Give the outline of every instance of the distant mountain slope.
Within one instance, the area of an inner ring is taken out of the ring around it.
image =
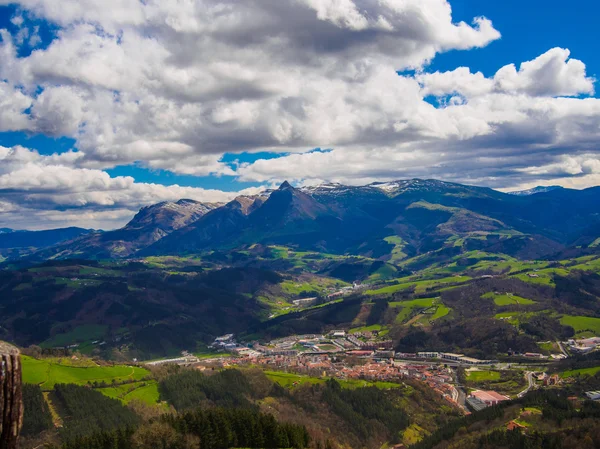
[[[236,239],[247,223],[248,215],[261,206],[265,199],[258,197],[249,197],[243,196],[237,198],[224,206],[215,209],[206,214],[202,218],[175,232],[169,236],[159,240],[151,246],[141,251],[138,255],[173,254],[182,254],[202,251],[210,247],[225,246]]]
[[[17,257],[30,254],[31,252],[56,245],[62,242],[69,241],[81,236],[86,235],[94,231],[75,227],[38,231],[17,231],[6,228],[0,229],[0,256],[9,257]]]
[[[536,194],[540,193],[544,193],[559,189],[563,189],[563,187],[559,186],[539,186],[534,188],[526,190],[508,192],[509,194],[517,196],[527,196]]]
[[[27,247],[41,248],[50,246],[60,242],[73,239],[82,235],[92,232],[91,230],[74,227],[60,229],[37,231],[17,231],[4,229],[5,232],[0,232],[0,249]]]
[[[142,209],[130,223],[120,230],[93,234],[39,253],[40,258],[105,258],[139,256],[192,254],[210,250],[226,251],[258,244],[275,244],[339,254],[357,254],[397,262],[407,258],[447,248],[457,251],[477,249],[527,258],[537,258],[559,252],[572,243],[596,244],[596,227],[600,225],[600,187],[580,191],[558,188],[527,195],[506,194],[492,189],[433,180],[414,179],[359,186],[333,184],[296,188],[286,182],[278,189],[253,197],[243,196],[225,205],[203,204],[185,200],[174,203],[162,203]]]
[[[212,210],[221,206],[221,204],[203,203],[185,199],[177,202],[165,202],[143,208],[125,227],[112,231],[94,233],[63,245],[59,245],[36,254],[40,258],[111,258],[128,257],[175,231],[197,220]]]

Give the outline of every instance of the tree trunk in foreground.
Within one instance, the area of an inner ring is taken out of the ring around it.
[[[18,439],[23,421],[22,379],[20,355],[18,349],[4,342],[0,342],[0,449],[14,449],[18,447]]]

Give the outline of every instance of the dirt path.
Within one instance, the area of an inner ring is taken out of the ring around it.
[[[57,428],[63,427],[63,423],[62,419],[57,412],[56,409],[53,404],[50,396],[50,392],[43,392],[43,395],[45,400],[49,407],[53,422],[54,425],[56,429]]]

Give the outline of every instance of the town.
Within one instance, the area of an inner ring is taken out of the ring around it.
[[[366,382],[391,382],[400,383],[407,379],[423,382],[454,406],[461,408],[466,414],[512,399],[509,395],[490,390],[465,389],[458,377],[458,370],[488,370],[501,367],[522,370],[526,383],[525,388],[514,396],[521,397],[530,390],[560,384],[562,379],[555,375],[551,376],[544,372],[545,365],[506,364],[494,359],[482,360],[459,354],[437,351],[410,353],[394,352],[392,340],[368,330],[351,333],[344,330],[333,330],[326,334],[295,335],[266,342],[239,343],[232,333],[216,338],[210,347],[216,356],[201,359],[187,352],[183,352],[180,358],[150,362],[149,366],[172,363],[194,367],[201,370],[237,367],[257,366],[270,371],[280,371],[305,376],[346,380],[362,380]],[[595,337],[581,340],[570,340],[559,346],[565,354],[557,354],[555,358],[565,358],[567,353],[563,347],[574,353],[586,353],[600,349],[600,338]],[[543,363],[544,357],[535,353],[519,354],[524,359],[531,359],[533,363]]]

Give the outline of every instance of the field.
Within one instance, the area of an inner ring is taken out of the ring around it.
[[[545,285],[555,287],[554,276],[556,275],[560,276],[565,277],[569,275],[569,270],[562,268],[548,268],[528,273],[524,273],[516,275],[514,277],[528,283]]]
[[[22,356],[23,372],[23,382],[40,385],[43,391],[47,391],[52,390],[55,384],[62,383],[71,383],[81,385],[106,382],[105,383],[109,384],[114,381],[119,382],[123,382],[140,380],[151,374],[147,370],[137,367],[121,365],[109,366],[79,367],[70,366],[52,361],[35,359],[27,356]]]
[[[100,339],[107,333],[108,326],[96,325],[83,325],[75,328],[69,332],[58,334],[42,343],[40,346],[48,348],[57,347],[62,347],[73,344]]]
[[[415,311],[423,310],[427,310],[434,313],[423,314],[422,316],[418,315],[415,317],[417,322],[421,324],[427,324],[432,321],[442,318],[450,313],[450,309],[440,303],[438,299],[434,298],[425,298],[408,301],[394,302],[389,303],[389,307],[401,308],[395,320],[395,323],[402,324],[408,321],[415,313]],[[410,324],[414,324],[411,319]],[[435,311],[432,310],[436,307]]]
[[[503,294],[497,295],[493,293],[488,293],[484,295],[483,294],[482,298],[489,299],[493,299],[495,304],[498,306],[519,305],[530,305],[535,304],[535,301],[510,294]]]
[[[391,256],[390,262],[394,263],[402,260],[406,258],[407,254],[403,252],[404,247],[406,246],[406,242],[401,238],[397,236],[391,236],[384,239],[385,242],[394,245]]]
[[[304,384],[322,384],[326,382],[327,378],[319,378],[296,374],[273,371],[264,371],[265,375],[272,381],[277,383],[282,386],[288,388],[292,388]],[[351,388],[349,389],[364,387],[374,386],[381,389],[398,388],[402,387],[402,385],[391,382],[374,382],[356,379],[350,379],[348,380],[338,380],[340,384],[343,388]]]
[[[495,381],[500,380],[501,377],[501,373],[497,371],[468,371],[467,374],[467,380],[472,382],[476,382]]]
[[[463,283],[471,280],[471,277],[465,276],[454,276],[445,278],[430,280],[412,281],[400,283],[396,285],[387,286],[380,289],[367,291],[367,295],[390,295],[414,287],[416,293],[424,293],[429,290],[445,285]]]
[[[359,327],[350,329],[348,333],[352,334],[360,332],[367,332],[380,331],[383,329],[383,325],[376,324],[375,325]]]
[[[466,385],[470,388],[480,388],[493,390],[506,395],[515,395],[522,391],[526,384],[523,372],[516,370],[505,371],[483,370],[466,371]]]
[[[140,382],[125,384],[113,387],[100,388],[96,389],[106,396],[116,399],[118,399],[127,404],[133,400],[140,400],[149,404],[156,404],[159,400],[158,382],[153,381],[147,382]]]
[[[573,328],[578,336],[582,334],[591,335],[600,335],[600,318],[589,317],[579,316],[573,316],[565,315],[560,320],[561,324],[573,327]]]
[[[560,376],[564,378],[566,378],[576,376],[593,376],[600,372],[600,366],[595,367],[587,368],[566,371],[561,373]]]
[[[275,382],[284,387],[290,388],[297,385],[304,384],[321,384],[325,382],[325,379],[306,376],[296,374],[279,372],[275,371],[264,371],[265,375],[271,380]]]
[[[536,312],[521,312],[517,311],[509,312],[505,312],[499,313],[494,316],[497,319],[503,320],[513,325],[518,326],[522,322],[524,322],[530,318],[535,315],[548,314],[552,315],[555,313],[550,310],[543,310]]]
[[[295,297],[305,294],[315,295],[324,293],[326,289],[340,288],[349,285],[341,280],[322,277],[316,277],[316,276],[307,281],[301,281],[303,280],[295,281],[291,280],[282,282],[280,286],[285,294]]]

